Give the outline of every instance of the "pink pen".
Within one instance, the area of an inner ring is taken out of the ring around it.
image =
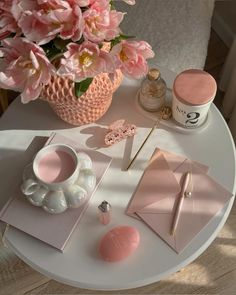
[[[186,172],[186,173],[184,176],[183,183],[180,194],[179,198],[174,215],[172,224],[171,229],[171,235],[174,235],[175,231],[177,227],[180,215],[181,210],[184,200],[185,197],[189,197],[191,194],[191,192],[186,192],[186,190],[188,187],[189,183],[191,179],[191,174],[190,172]]]
[[[107,201],[103,201],[98,207],[98,211],[99,217],[100,222],[105,225],[109,223],[111,218],[111,206]]]

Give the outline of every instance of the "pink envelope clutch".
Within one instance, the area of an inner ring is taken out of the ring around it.
[[[179,254],[203,228],[211,219],[225,204],[233,195],[205,173],[208,173],[208,167],[178,155],[157,149],[150,161],[128,206],[126,213],[133,217],[141,219],[150,227],[171,247]],[[188,170],[192,173],[192,193],[191,198],[185,198],[181,209],[179,222],[174,236],[170,235],[172,221],[178,200],[182,182],[183,176]]]

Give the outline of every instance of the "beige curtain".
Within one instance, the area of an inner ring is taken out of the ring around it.
[[[223,91],[225,92],[222,109],[222,114],[223,114],[225,118],[229,120],[229,125],[230,129],[236,143],[236,38],[235,38],[232,45],[223,69],[221,79],[219,84],[219,88]]]
[[[0,105],[3,112],[5,111],[8,106],[8,99],[7,90],[3,89],[0,89]]]

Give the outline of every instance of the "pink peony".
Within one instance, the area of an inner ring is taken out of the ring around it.
[[[154,53],[151,47],[147,42],[143,41],[122,41],[122,42],[114,46],[111,51],[111,54],[115,57],[117,65],[125,75],[129,77],[138,79],[144,76],[148,71],[148,67],[146,59],[154,57]]]
[[[105,9],[109,10],[111,6],[110,5],[110,1],[108,0],[90,0],[90,4],[89,6],[93,9],[97,10],[98,11],[103,11]]]
[[[18,35],[21,31],[17,24],[17,23],[13,16],[11,12],[12,2],[12,0],[2,0],[0,3],[0,40],[4,39],[7,36],[11,33],[18,33]]]
[[[73,1],[75,2],[81,7],[86,7],[91,5],[96,2],[103,2],[101,1],[105,2],[103,1],[107,2],[107,5],[109,5],[109,0],[71,0],[69,1]]]
[[[130,5],[135,5],[136,1],[134,0],[114,0],[117,1],[122,1]]]
[[[85,7],[89,5],[91,1],[89,0],[77,0],[78,5],[81,7]]]
[[[12,11],[22,31],[26,38],[41,45],[45,44],[54,39],[58,34],[63,39],[72,39],[73,41],[77,41],[81,38],[83,30],[83,21],[81,9],[78,4],[80,0],[70,0],[66,1],[62,0],[37,0],[33,1],[29,0],[13,0],[13,4]]]
[[[114,64],[110,55],[106,52],[100,49],[98,45],[88,41],[85,41],[80,45],[73,43],[67,44],[68,51],[64,53],[64,59],[61,60],[61,65],[58,71],[58,75],[64,75],[70,77],[74,81],[79,82],[89,77],[93,77],[103,72],[112,73],[115,69]]]
[[[120,32],[119,25],[123,19],[124,13],[118,12],[115,10],[111,10],[108,0],[103,0],[99,1],[95,1],[83,14],[83,18],[85,23],[83,36],[92,42],[99,43],[105,40],[106,41],[110,41],[121,33]]]
[[[104,0],[69,0],[67,1],[71,3],[69,4],[76,4],[80,6],[81,7],[86,7],[92,4],[96,1],[104,1]],[[106,0],[105,1],[109,1],[110,0]]]
[[[24,38],[17,37],[13,39],[8,38],[2,41],[2,46],[4,46],[0,48],[0,57],[2,57],[0,61],[0,88],[10,89],[22,92],[21,97],[23,103],[26,103],[32,100],[35,100],[39,96],[43,86],[49,82],[53,68],[46,56],[44,52],[40,47]]]

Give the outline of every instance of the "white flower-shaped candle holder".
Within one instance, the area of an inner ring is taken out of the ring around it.
[[[23,175],[23,182],[21,186],[21,191],[29,202],[34,205],[41,207],[46,211],[50,213],[61,213],[70,208],[79,208],[87,199],[89,194],[95,188],[96,182],[96,178],[92,168],[92,161],[88,155],[81,152],[77,154],[75,150],[68,146],[63,144],[54,144],[45,147],[38,152],[35,157],[33,163],[29,164],[24,170]]]

